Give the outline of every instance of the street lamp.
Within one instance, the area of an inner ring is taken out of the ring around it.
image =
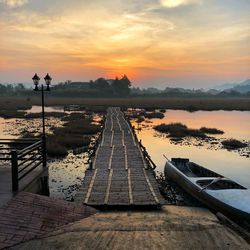
[[[52,79],[47,72],[47,75],[44,77],[45,83],[47,86],[45,90],[43,84],[41,84],[41,88],[40,90],[38,85],[39,85],[40,78],[36,73],[32,79],[35,86],[34,91],[41,91],[42,95],[42,123],[43,131],[42,135],[44,146],[44,155],[43,160],[44,158],[43,164],[45,168],[46,166],[46,142],[45,125],[45,120],[44,103],[44,91],[50,91],[50,86]]]

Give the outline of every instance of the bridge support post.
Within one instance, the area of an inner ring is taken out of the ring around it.
[[[11,155],[12,171],[12,190],[13,192],[17,192],[19,187],[18,186],[18,161],[17,152],[18,151],[15,150],[11,151]]]
[[[43,168],[45,169],[47,166],[47,162],[46,147],[46,137],[45,134],[42,138],[42,156]]]

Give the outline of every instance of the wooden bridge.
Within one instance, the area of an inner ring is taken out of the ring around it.
[[[158,206],[165,203],[159,191],[158,185],[154,176],[154,171],[149,165],[145,158],[139,143],[130,125],[126,120],[119,108],[108,108],[104,129],[90,169],[86,171],[84,182],[75,198],[76,201],[81,201],[85,204],[93,206]]]

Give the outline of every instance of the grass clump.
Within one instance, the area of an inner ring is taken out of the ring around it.
[[[73,112],[75,113],[72,113],[68,116],[63,117],[63,119],[61,120],[66,121],[70,121],[81,120],[85,118],[85,114],[77,112]]]
[[[161,112],[149,112],[151,113],[147,112],[143,114],[145,118],[152,119],[156,118],[163,119],[164,118],[164,114]]]
[[[205,134],[223,134],[224,132],[220,130],[213,128],[209,128],[203,127],[199,129],[193,129],[189,128],[185,125],[181,123],[171,123],[169,124],[161,124],[154,127],[155,130],[159,132],[168,134],[170,136],[168,137],[177,138],[192,137],[201,138],[205,138],[208,136]]]
[[[187,136],[187,130],[188,130],[187,126],[181,123],[171,123],[169,124],[161,124],[154,127],[155,130],[159,132],[169,134],[169,137],[180,138]]]
[[[90,144],[91,140],[91,136],[101,131],[100,125],[92,124],[92,119],[85,119],[73,120],[79,116],[72,115],[69,121],[65,123],[63,127],[55,128],[52,135],[48,136],[48,141],[47,152],[49,156],[56,157],[62,157],[67,155],[69,149],[74,149],[86,147]]]
[[[0,117],[7,119],[16,118],[24,118],[26,112],[22,111],[14,110],[9,109],[11,110],[0,110]]]
[[[214,128],[211,128],[203,127],[199,129],[201,130],[199,131],[201,131],[206,134],[224,134],[224,131]]]
[[[221,142],[224,148],[231,150],[238,149],[242,148],[247,147],[247,144],[238,140],[234,139],[228,139],[226,140],[225,140]]]
[[[69,121],[66,123],[65,123],[63,127],[57,128],[54,131],[55,134],[60,134],[81,135],[92,135],[97,133],[101,131],[101,130],[100,126],[96,124],[92,124],[92,120],[90,119],[78,119],[80,120],[75,120]]]
[[[139,116],[136,121],[138,123],[140,123],[146,120],[145,119],[143,116]]]
[[[57,141],[52,139],[49,137],[47,141],[47,154],[52,157],[64,157],[68,155],[68,151],[66,147],[62,145]]]
[[[45,116],[48,117],[61,118],[65,116],[66,115],[62,112],[45,112]],[[40,112],[38,113],[32,113],[26,114],[24,118],[31,119],[41,118],[42,117],[42,113]]]

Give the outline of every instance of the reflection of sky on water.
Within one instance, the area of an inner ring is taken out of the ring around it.
[[[191,128],[199,128],[203,126],[210,127],[214,127],[223,130],[225,134],[218,136],[220,138],[233,138],[242,140],[245,139],[250,140],[250,112],[228,111],[211,111],[213,112],[200,111],[192,113],[184,111],[178,111],[170,110],[165,113],[165,119],[154,119],[150,120],[152,123],[143,122],[142,125],[150,126],[143,129],[138,133],[138,138],[142,140],[143,145],[146,147],[148,152],[158,167],[157,171],[163,171],[165,162],[164,153],[168,158],[177,157],[189,158],[192,161],[218,172],[219,173],[233,179],[247,187],[250,188],[250,159],[245,157],[240,156],[238,152],[230,152],[224,149],[215,150],[213,149],[208,149],[202,146],[201,147],[186,145],[179,145],[171,144],[168,138],[160,137],[155,134],[157,134],[152,128],[152,126],[163,123],[177,122],[181,122]]]
[[[44,108],[45,112],[64,112],[64,111],[63,107],[46,107]],[[27,110],[25,110],[28,114],[31,113],[38,113],[42,112],[42,106],[32,106],[32,108]]]
[[[49,171],[49,178],[50,196],[53,197],[63,199],[69,199],[76,194],[77,187],[81,185],[86,169],[89,166],[86,163],[87,157],[85,153],[74,155],[71,151],[68,156],[62,159],[49,159],[48,163]],[[31,119],[19,119],[15,118],[11,119],[6,119],[0,118],[0,138],[3,139],[7,138],[10,139],[19,137],[21,133],[25,131],[37,134],[37,133],[41,132],[41,118]],[[47,117],[46,120],[46,132],[47,134],[51,133],[51,129],[54,127],[58,127],[62,126],[64,122],[59,118]],[[64,112],[63,108],[45,107],[45,112]],[[31,110],[26,110],[27,113],[37,113],[41,112],[41,106],[33,106]],[[96,113],[93,118],[94,122],[98,122],[102,118]],[[69,110],[66,114],[72,113]],[[84,113],[82,110],[78,112]],[[2,167],[1,161],[0,166]]]
[[[49,162],[49,178],[50,196],[52,197],[64,199],[69,199],[75,195],[77,191],[83,180],[84,174],[88,166],[86,163],[87,159],[87,153],[82,153],[78,155],[74,155],[70,152],[69,155],[63,159],[59,160],[53,160]]]

